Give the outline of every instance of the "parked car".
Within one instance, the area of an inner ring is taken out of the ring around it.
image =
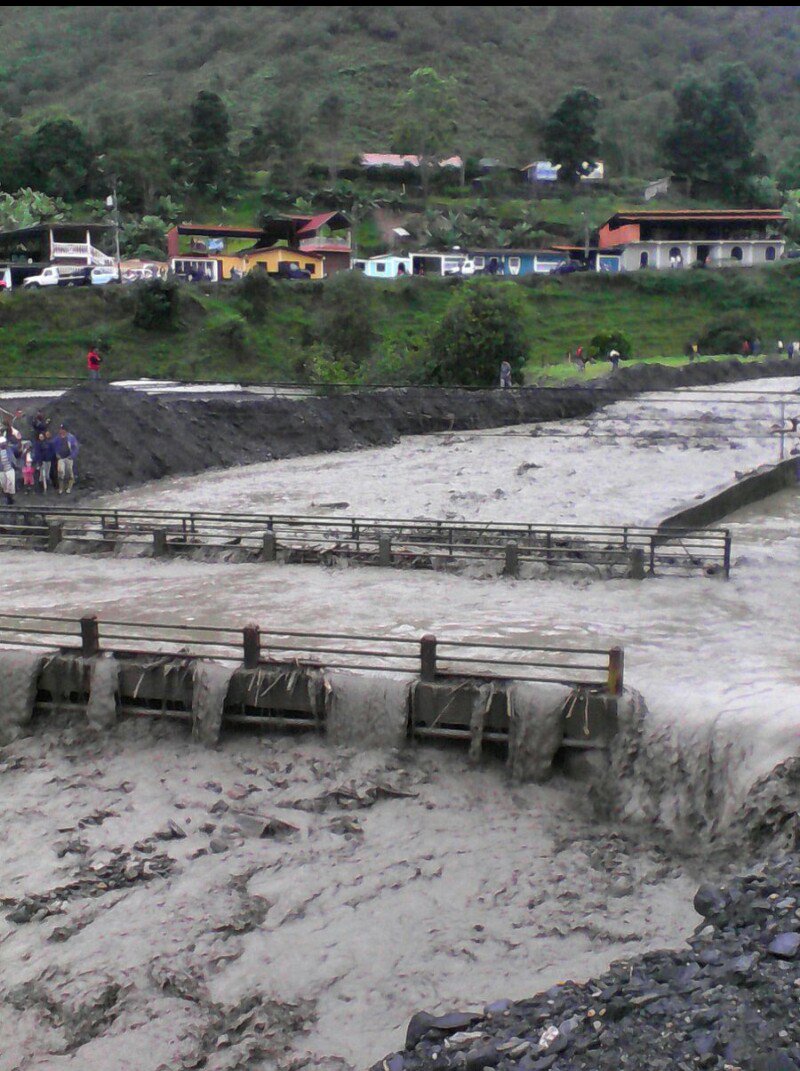
[[[92,269],[88,267],[64,267],[48,266],[38,275],[29,276],[23,280],[23,288],[55,287],[66,287],[85,286],[90,284],[90,274]]]
[[[300,268],[296,262],[283,262],[278,264],[277,277],[279,278],[299,280],[307,280],[311,278],[310,272]]]
[[[120,279],[116,267],[100,266],[96,266],[91,269],[90,277],[91,285],[96,286],[103,286],[105,285],[119,283]]]
[[[578,272],[583,272],[588,270],[588,266],[584,264],[575,262],[568,262],[557,266],[551,274],[556,275],[561,275],[570,274]]]

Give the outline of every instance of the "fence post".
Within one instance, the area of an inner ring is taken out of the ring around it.
[[[609,651],[607,691],[612,696],[617,696],[622,695],[624,674],[624,652],[622,648],[618,647],[613,647]]]
[[[426,681],[434,681],[437,673],[436,665],[437,657],[437,641],[435,636],[431,634],[426,634],[421,637],[420,646],[421,680]]]
[[[517,543],[513,542],[508,542],[505,548],[505,556],[504,575],[517,578],[519,575],[519,549]]]
[[[261,659],[261,640],[260,629],[255,623],[244,627],[243,632],[243,655],[244,667],[247,669],[254,669],[258,667]]]
[[[165,557],[167,553],[167,534],[166,529],[153,529],[152,535],[153,537],[153,557]]]
[[[729,579],[731,566],[731,535],[729,530],[725,531],[724,543],[723,562],[725,579]]]
[[[387,534],[380,534],[378,537],[378,562],[379,566],[387,567],[392,565],[392,560],[391,537]]]
[[[631,550],[629,556],[629,578],[637,580],[643,580],[645,575],[644,554],[644,550],[639,547]]]
[[[650,539],[649,562],[649,572],[651,576],[655,574],[655,536],[651,536]]]
[[[277,560],[277,541],[274,531],[270,530],[263,533],[262,546],[262,558],[266,561],[273,562]]]
[[[99,630],[98,621],[95,615],[80,618],[81,644],[81,654],[83,658],[90,658],[96,656],[99,652]]]
[[[545,544],[546,548],[546,561],[548,565],[552,565],[552,555],[551,551],[552,547],[552,532],[548,531],[546,534]]]
[[[63,538],[63,524],[59,522],[49,522],[48,525],[47,547],[48,551],[55,551]]]

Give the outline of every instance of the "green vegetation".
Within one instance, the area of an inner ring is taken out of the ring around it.
[[[597,122],[601,107],[600,100],[585,88],[575,88],[565,95],[557,107],[543,125],[543,147],[548,159],[560,166],[559,179],[575,186],[581,176],[589,174],[594,168],[599,158],[600,149],[597,133]]]
[[[779,338],[797,338],[800,301],[800,261],[763,269],[631,274],[624,276],[581,275],[500,280],[412,278],[387,283],[358,279],[364,290],[359,299],[359,323],[371,319],[370,349],[350,350],[345,341],[335,354],[321,346],[320,325],[336,306],[329,296],[353,281],[347,276],[321,283],[281,283],[248,277],[236,284],[213,286],[141,286],[13,293],[0,298],[0,383],[30,383],[35,376],[83,376],[87,346],[99,341],[105,349],[104,373],[113,377],[146,376],[227,380],[359,379],[365,382],[414,382],[427,377],[434,339],[450,309],[481,289],[515,305],[527,362],[524,375],[529,382],[564,361],[567,353],[602,332],[629,338],[632,358],[677,358],[730,313],[746,313],[745,329],[758,335],[765,351]],[[357,324],[349,322],[343,303],[337,337],[341,342]],[[739,353],[737,327],[728,345]]]
[[[702,67],[745,59],[758,82],[764,106],[758,149],[778,161],[799,138],[800,90],[792,57],[800,52],[800,36],[796,8],[775,6],[424,7],[90,7],[6,7],[0,13],[0,109],[10,120],[31,126],[68,108],[73,117],[86,117],[90,129],[110,131],[126,123],[149,132],[171,115],[169,146],[174,149],[186,125],[181,118],[200,90],[218,93],[228,108],[235,143],[282,97],[297,100],[305,155],[324,162],[323,133],[316,122],[324,98],[336,91],[346,107],[340,143],[345,159],[360,149],[388,149],[398,99],[414,69],[433,65],[442,77],[454,77],[458,88],[458,124],[468,154],[509,156],[520,165],[535,157],[540,147],[522,133],[520,117],[542,118],[577,81],[604,100],[600,147],[612,173],[646,175],[658,166],[658,136],[675,80]]]
[[[490,280],[478,280],[454,298],[430,342],[430,379],[443,385],[490,386],[497,382],[501,362],[508,361],[513,376],[518,379],[525,366],[529,352],[524,319],[518,293],[515,288],[499,288]]]

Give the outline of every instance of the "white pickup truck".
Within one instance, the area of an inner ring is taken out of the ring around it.
[[[24,288],[83,286],[89,285],[89,269],[83,266],[69,267],[47,266],[40,274],[26,277],[22,284]]]

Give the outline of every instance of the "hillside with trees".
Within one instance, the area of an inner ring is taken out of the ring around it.
[[[34,128],[47,119],[74,118],[96,145],[120,151],[134,140],[144,146],[136,161],[142,175],[166,166],[186,146],[188,108],[202,90],[220,95],[228,112],[232,144],[259,165],[286,151],[287,131],[293,135],[289,169],[300,164],[345,160],[359,150],[387,150],[396,139],[398,102],[416,68],[432,67],[452,85],[450,151],[464,155],[499,156],[521,166],[543,151],[544,120],[567,91],[582,85],[600,100],[599,150],[613,174],[651,175],[663,167],[660,134],[673,112],[672,89],[684,77],[709,75],[720,63],[743,62],[757,86],[761,109],[756,148],[775,169],[800,141],[799,21],[795,7],[260,7],[10,7],[0,10],[0,113],[8,131]],[[78,168],[83,147],[74,145]]]

